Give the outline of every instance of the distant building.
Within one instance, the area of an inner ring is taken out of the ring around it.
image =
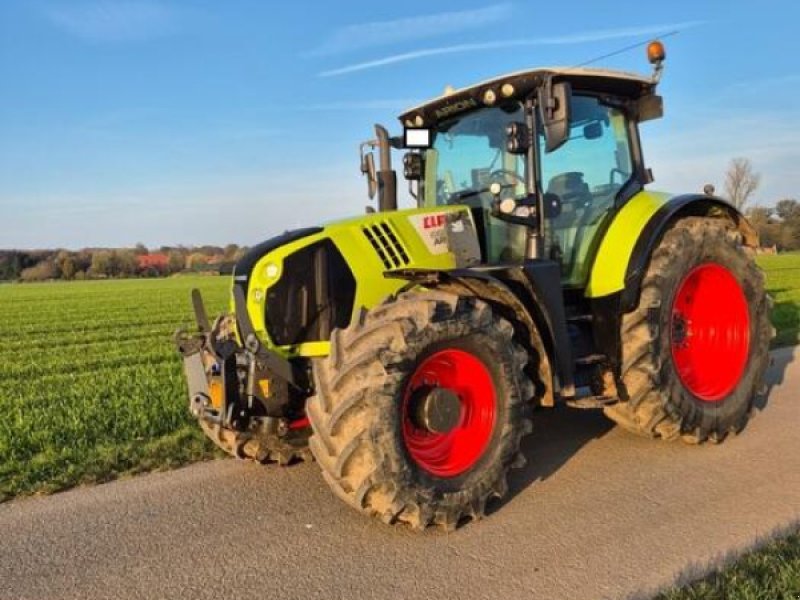
[[[166,254],[155,253],[157,254],[145,254],[137,256],[138,264],[138,269],[141,271],[145,271],[152,270],[164,272],[168,270],[169,258]]]

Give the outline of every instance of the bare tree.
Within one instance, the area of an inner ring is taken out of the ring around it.
[[[746,158],[739,157],[731,160],[726,176],[725,188],[728,199],[737,208],[742,209],[746,202],[759,186],[760,180],[760,174],[754,172],[750,160]]]

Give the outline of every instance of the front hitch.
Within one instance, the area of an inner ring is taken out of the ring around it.
[[[272,429],[286,429],[291,422],[286,417],[291,387],[306,390],[298,381],[307,381],[308,377],[297,377],[294,366],[284,357],[260,343],[254,332],[247,313],[242,290],[236,285],[234,292],[237,317],[229,315],[219,317],[210,325],[200,291],[192,290],[192,302],[197,323],[197,333],[177,332],[175,338],[176,345],[184,360],[184,369],[189,390],[189,408],[193,416],[230,429],[245,431],[267,425]],[[238,343],[236,334],[237,324],[240,338],[244,340],[243,346]]]

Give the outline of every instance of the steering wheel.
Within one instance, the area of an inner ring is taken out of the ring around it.
[[[503,169],[498,169],[491,172],[488,177],[489,185],[481,188],[463,190],[450,194],[446,204],[459,204],[466,198],[490,192],[491,184],[498,183],[502,189],[513,187],[525,181],[519,174],[514,171]],[[515,180],[509,183],[505,178],[510,177]]]
[[[489,174],[489,181],[492,183],[499,183],[503,188],[512,187],[524,182],[523,178],[515,171],[504,169],[496,169]],[[509,183],[508,181],[501,181],[499,180],[509,177],[513,180]]]

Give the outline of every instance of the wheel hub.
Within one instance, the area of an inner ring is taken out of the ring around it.
[[[450,432],[458,425],[462,415],[461,400],[456,392],[448,388],[423,386],[413,391],[410,400],[410,417],[416,427],[435,433],[444,434]]]
[[[449,478],[458,476],[476,465],[488,446],[495,426],[497,395],[493,379],[487,366],[476,354],[457,348],[450,348],[433,353],[422,360],[408,379],[402,406],[402,435],[410,458],[423,470],[436,477]]]

